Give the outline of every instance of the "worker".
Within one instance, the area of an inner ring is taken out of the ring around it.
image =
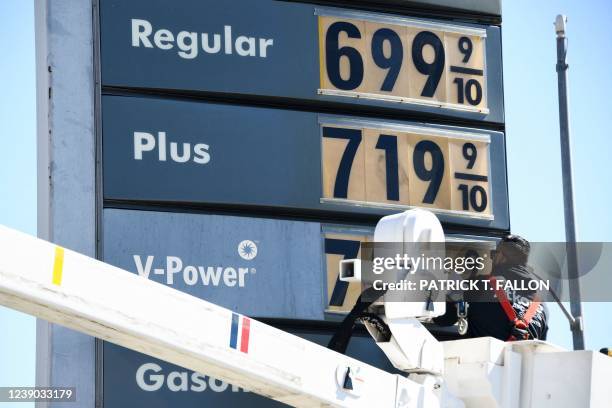
[[[497,286],[496,281],[510,280],[515,282],[522,281],[526,282],[536,279],[527,263],[531,246],[528,241],[517,235],[507,235],[501,240],[495,252],[491,274],[488,278],[488,285],[479,284],[479,290],[465,293],[462,302],[447,302],[446,314],[434,319],[435,323],[441,326],[449,326],[459,322],[460,332],[468,337],[482,337],[489,336],[505,341],[533,339],[546,339],[547,331],[547,311],[544,305],[538,301],[537,292],[532,290],[506,290],[502,289],[494,290]],[[480,282],[485,283],[481,278]]]

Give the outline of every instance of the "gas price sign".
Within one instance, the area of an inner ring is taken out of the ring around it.
[[[322,124],[322,151],[323,201],[350,202],[374,206],[397,205],[427,207],[444,212],[463,213],[472,217],[491,218],[491,207],[489,203],[489,190],[490,158],[489,153],[490,135],[464,133],[413,126],[394,126],[353,122],[348,121],[344,126]]]
[[[48,123],[52,141],[41,146],[52,160],[51,184],[62,187],[62,194],[41,195],[41,210],[55,209],[47,228],[56,239],[142,277],[250,316],[285,320],[296,333],[325,345],[332,333],[323,326],[314,333],[297,330],[305,321],[336,321],[353,307],[361,291],[360,285],[339,281],[339,260],[360,257],[360,244],[370,242],[377,219],[415,207],[433,211],[450,235],[472,233],[483,239],[510,231],[507,182],[500,2],[488,0],[364,0],[357,2],[334,0],[82,0],[70,2],[51,0],[39,28],[53,53],[41,62],[45,73],[49,64],[54,66],[53,120]],[[66,330],[49,329],[42,340],[54,346],[40,356],[49,378],[70,380],[82,390],[79,407],[159,407],[270,406],[269,401],[200,373],[195,373],[101,341],[86,340]],[[370,337],[352,340],[348,354],[384,369],[390,365]],[[69,207],[61,197],[74,197]],[[76,80],[68,72],[81,72]]]
[[[393,14],[316,6],[307,3],[266,0],[236,0],[221,2],[181,0],[178,7],[168,7],[166,0],[102,0],[101,5],[101,77],[103,87],[199,92],[239,98],[274,98],[302,103],[338,104],[438,114],[457,118],[503,124],[503,88],[501,56],[501,31],[499,26],[428,18],[407,17]]]
[[[320,93],[423,104],[488,113],[486,93],[486,61],[485,52],[486,30],[402,18],[341,11],[333,12],[319,11]]]
[[[259,207],[328,212],[335,215],[366,214],[386,215],[414,207],[423,207],[435,211],[445,223],[506,229],[508,222],[504,135],[500,132],[408,122],[233,105],[104,95],[103,100],[103,131],[104,199],[116,201],[203,203],[218,206],[229,204],[252,208]]]

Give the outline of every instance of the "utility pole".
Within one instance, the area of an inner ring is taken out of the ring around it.
[[[584,332],[582,312],[577,251],[576,246],[576,237],[574,203],[572,166],[570,142],[568,95],[567,86],[568,80],[567,47],[566,28],[567,18],[563,15],[557,15],[555,22],[555,26],[557,46],[557,60],[556,69],[558,76],[558,86],[560,135],[563,191],[568,276],[569,281],[570,307],[573,318],[570,323],[573,339],[574,350],[581,350],[585,349],[584,340]]]

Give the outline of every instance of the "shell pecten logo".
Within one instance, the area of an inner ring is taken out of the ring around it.
[[[238,245],[238,253],[240,257],[246,260],[250,260],[254,259],[257,255],[258,251],[257,245],[253,241],[249,240],[242,240]]]

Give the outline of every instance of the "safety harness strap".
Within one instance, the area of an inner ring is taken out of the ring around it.
[[[525,340],[529,338],[529,333],[527,329],[538,309],[541,302],[539,300],[535,299],[530,302],[530,305],[522,318],[518,317],[504,290],[496,285],[497,280],[493,275],[489,279],[499,302],[506,315],[513,325],[512,333],[508,339],[508,341],[513,341],[519,339]]]
[[[530,324],[533,318],[537,312],[539,306],[541,302],[536,299],[534,299],[531,303],[524,316],[523,315],[523,320],[528,324]]]

